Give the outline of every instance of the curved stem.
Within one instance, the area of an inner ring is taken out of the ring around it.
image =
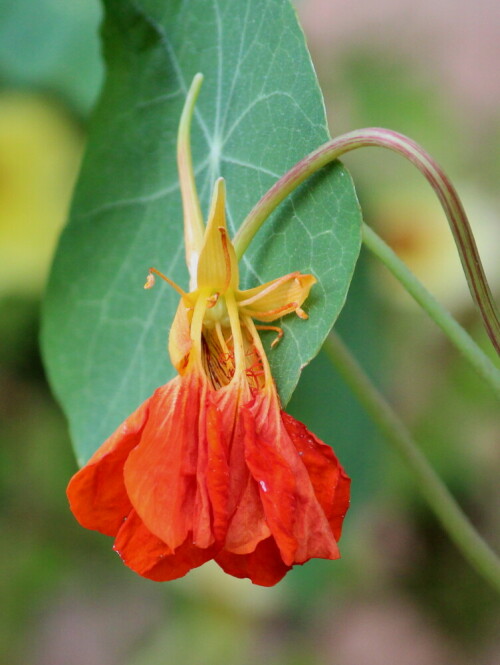
[[[242,256],[251,240],[263,222],[282,201],[301,183],[324,166],[344,154],[357,148],[371,146],[387,148],[400,154],[414,164],[425,176],[435,191],[447,216],[457,247],[472,297],[477,305],[487,332],[496,350],[500,354],[500,322],[492,296],[487,282],[472,232],[462,205],[455,189],[441,168],[417,143],[406,137],[393,131],[379,128],[369,128],[350,132],[328,142],[301,160],[291,169],[264,195],[247,216],[235,237],[234,244],[238,259]]]
[[[443,526],[458,548],[476,570],[495,588],[500,592],[500,561],[494,552],[473,527],[444,484],[429,464],[406,428],[337,335],[332,332],[325,344],[325,351],[332,362],[380,430],[399,452],[411,468],[418,482],[420,489]]]
[[[379,258],[416,301],[429,315],[443,331],[456,347],[467,359],[480,375],[490,386],[500,399],[500,370],[496,368],[487,356],[447,310],[443,307],[406,266],[390,247],[367,225],[363,223],[362,230],[363,243],[373,254]]]

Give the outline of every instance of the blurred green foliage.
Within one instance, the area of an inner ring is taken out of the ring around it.
[[[72,0],[68,3],[52,0],[5,0],[0,5],[0,84],[6,86],[42,89],[62,97],[71,107],[84,117],[88,114],[95,102],[103,77],[103,65],[100,55],[98,28],[102,13],[99,0]]]

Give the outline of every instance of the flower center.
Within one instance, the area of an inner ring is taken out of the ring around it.
[[[207,299],[207,309],[204,316],[203,325],[208,328],[212,328],[218,323],[222,326],[229,326],[229,317],[224,296],[220,296],[219,292],[214,292],[214,294]]]

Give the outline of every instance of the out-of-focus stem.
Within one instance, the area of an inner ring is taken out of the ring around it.
[[[500,398],[500,370],[493,365],[489,358],[445,308],[432,295],[406,266],[390,247],[367,225],[363,224],[362,229],[363,241],[365,245],[375,256],[381,260],[390,271],[416,301],[429,315],[476,370],[481,377],[488,383],[498,397]]]
[[[474,528],[416,444],[407,429],[340,339],[334,332],[327,338],[324,348],[329,358],[387,440],[389,440],[408,464],[415,476],[421,491],[443,526],[458,548],[476,570],[480,574],[495,588],[500,592],[500,561],[494,552]]]
[[[406,137],[393,131],[380,128],[367,128],[345,134],[328,142],[301,160],[281,178],[275,184],[257,203],[244,221],[234,239],[234,244],[238,258],[242,256],[253,237],[265,220],[288,195],[305,180],[324,166],[346,153],[358,148],[371,146],[387,148],[400,154],[414,164],[424,175],[435,191],[443,207],[452,231],[472,296],[478,307],[487,332],[496,350],[500,354],[500,323],[496,308],[485,275],[471,229],[462,205],[455,189],[441,168],[417,143]]]

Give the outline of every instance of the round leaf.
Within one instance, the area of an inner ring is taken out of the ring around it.
[[[210,192],[216,177],[223,176],[227,182],[228,221],[232,234],[265,191],[299,159],[328,139],[323,102],[300,27],[288,0],[107,0],[103,36],[108,71],[105,86],[91,124],[89,142],[68,225],[62,235],[54,263],[44,308],[43,348],[50,379],[68,417],[79,462],[83,463],[115,428],[145,398],[174,375],[166,350],[168,333],[179,296],[162,283],[149,292],[142,289],[147,270],[153,265],[187,289],[187,271],[184,261],[182,214],[175,155],[177,125],[187,90],[195,72],[205,76],[192,125],[193,159],[202,208],[206,216]],[[343,305],[360,247],[360,211],[349,174],[336,163],[302,185],[264,225],[240,263],[242,287],[250,287],[292,271],[311,272],[319,279],[305,305],[310,317],[307,322],[290,315],[281,322],[286,336],[268,355],[283,403],[289,400],[303,367],[315,356]],[[272,336],[263,337],[268,349]]]

